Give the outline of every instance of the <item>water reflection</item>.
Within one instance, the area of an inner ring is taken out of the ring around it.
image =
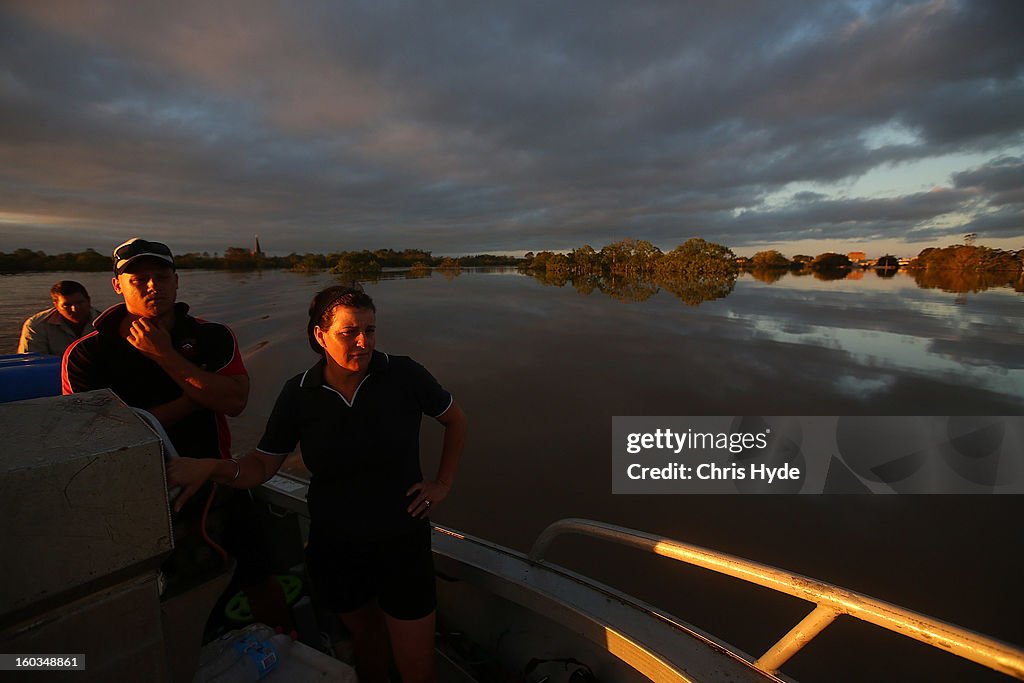
[[[377,272],[343,271],[332,270],[331,273],[339,283],[352,283],[356,282],[369,283],[375,283],[384,280],[413,280],[433,277],[435,273],[447,280],[450,281],[462,274],[463,270],[457,263],[453,265],[444,265],[436,267],[431,267],[424,264],[418,264],[408,268],[397,268],[383,269]],[[489,272],[497,270],[509,270],[505,268],[474,268],[474,272]]]
[[[598,288],[602,293],[622,302],[641,302],[647,300],[659,291],[658,286],[648,281],[619,277],[599,278]]]
[[[1024,277],[1014,273],[1004,272],[976,272],[945,270],[916,270],[912,272],[915,282],[922,288],[937,289],[952,293],[975,293],[994,288],[1007,287],[1019,292],[1024,292]]]
[[[731,274],[700,278],[608,275],[590,273],[572,274],[568,270],[531,270],[527,274],[543,285],[557,287],[571,286],[582,294],[587,295],[597,291],[623,302],[644,302],[663,289],[691,307],[729,296],[735,288],[736,274]],[[1024,275],[1013,272],[974,272],[950,270],[920,270],[902,271],[896,268],[812,270],[791,270],[783,268],[754,268],[744,272],[751,278],[770,286],[786,279],[797,280],[810,277],[821,282],[859,282],[867,279],[890,280],[909,277],[922,289],[939,289],[946,292],[963,294],[977,293],[996,288],[1005,288],[1024,293]],[[964,299],[956,299],[955,303],[962,304]]]
[[[788,271],[784,269],[774,268],[755,268],[750,271],[751,276],[758,280],[767,284],[772,284],[778,281],[787,274]]]
[[[672,294],[685,304],[692,306],[698,306],[702,303],[726,297],[733,291],[737,275],[733,273],[722,276],[690,279],[682,277],[659,277],[655,278],[629,277],[621,275],[599,275],[595,274],[571,275],[564,271],[538,271],[531,274],[537,281],[546,286],[563,287],[569,284],[583,295],[588,295],[596,290],[619,301],[637,303],[646,301],[663,289]]]
[[[812,272],[813,276],[818,280],[827,281],[843,280],[848,278],[851,272],[857,272],[855,271],[836,270],[831,269],[827,270],[816,270]],[[862,275],[862,271],[858,274]]]
[[[704,302],[727,297],[735,289],[736,275],[730,277],[700,279],[702,280],[668,279],[660,281],[661,286],[689,306],[697,306]]]
[[[830,382],[836,391],[864,399],[890,393],[900,376],[910,372],[956,384],[969,385],[1012,397],[1024,397],[1024,372],[1017,338],[1007,345],[984,343],[974,346],[961,335],[956,343],[943,342],[909,330],[889,331],[809,324],[791,326],[776,317],[752,316],[747,319],[759,334],[781,344],[789,344],[803,347],[818,346],[846,356],[847,361],[837,365],[831,376],[822,378],[822,382]]]

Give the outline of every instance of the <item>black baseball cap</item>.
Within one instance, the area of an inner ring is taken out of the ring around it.
[[[115,275],[120,275],[131,262],[144,257],[151,257],[163,260],[173,268],[174,264],[173,256],[169,248],[164,243],[154,242],[134,237],[115,248],[113,252],[113,265]]]

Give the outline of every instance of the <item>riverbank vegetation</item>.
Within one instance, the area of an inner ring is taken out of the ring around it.
[[[968,235],[964,244],[925,249],[908,262],[887,254],[871,262],[852,262],[847,255],[829,251],[815,256],[797,254],[790,258],[776,250],[759,251],[751,257],[738,257],[727,247],[694,237],[666,253],[647,240],[625,239],[595,249],[588,244],[566,252],[527,252],[523,258],[486,254],[456,257],[434,257],[431,252],[418,249],[386,249],[270,256],[233,246],[218,254],[192,252],[175,255],[178,269],[244,270],[265,269],[288,269],[299,272],[331,272],[351,279],[375,279],[386,269],[408,269],[409,277],[425,277],[435,270],[450,279],[469,267],[516,267],[544,283],[557,286],[571,285],[582,292],[600,291],[624,300],[644,300],[663,288],[689,304],[727,296],[741,271],[769,284],[786,275],[810,275],[823,280],[842,279],[869,267],[881,276],[891,276],[900,268],[906,269],[920,286],[956,292],[977,291],[1003,285],[1024,292],[1024,249],[1014,252],[974,245],[974,235]],[[39,271],[105,271],[111,268],[110,258],[93,249],[50,255],[40,251],[19,249],[11,253],[0,252],[0,273]]]
[[[1024,249],[1014,252],[967,244],[961,244],[943,248],[929,248],[922,251],[906,268],[921,288],[933,288],[955,293],[976,292],[995,287],[1008,286],[1024,292]]]
[[[598,250],[587,244],[567,252],[544,251],[526,254],[518,269],[545,284],[559,286],[570,284],[583,294],[599,291],[622,300],[642,301],[664,289],[691,305],[726,296],[732,291],[738,272],[746,272],[756,279],[771,284],[788,274],[797,276],[810,275],[823,281],[863,276],[864,269],[873,269],[879,277],[893,277],[901,267],[907,268],[921,287],[935,287],[954,292],[980,291],[994,286],[1008,286],[1023,292],[1022,262],[1024,251],[1006,251],[968,244],[925,249],[905,266],[890,253],[871,261],[851,261],[849,255],[827,252],[814,256],[799,254],[789,258],[777,250],[760,251],[749,257],[736,257],[728,247],[694,238],[666,253],[648,241],[627,239],[607,245]]]
[[[293,253],[286,256],[269,256],[238,247],[228,247],[223,254],[190,252],[174,255],[177,269],[241,270],[270,269],[289,269],[302,272],[315,272],[328,269],[338,273],[373,274],[387,268],[429,269],[443,267],[451,271],[453,262],[457,267],[515,266],[522,262],[520,258],[487,254],[463,256],[458,258],[433,256],[431,252],[417,249],[394,250],[386,249],[338,252],[323,254],[308,253],[302,254]],[[0,252],[0,273],[12,273],[42,271],[106,271],[112,268],[111,258],[91,248],[81,252],[71,252],[52,255],[28,249],[19,249],[10,253]]]
[[[602,247],[599,251],[586,244],[567,253],[545,251],[535,254],[527,253],[519,269],[546,284],[557,286],[571,285],[584,294],[597,290],[621,300],[642,301],[665,289],[689,305],[697,305],[702,302],[727,296],[733,289],[739,270],[735,254],[727,247],[694,237],[666,253],[646,240],[625,239]]]

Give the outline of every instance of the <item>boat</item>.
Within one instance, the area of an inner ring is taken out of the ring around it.
[[[557,681],[617,683],[648,680],[704,683],[790,681],[785,663],[840,617],[859,619],[979,664],[1014,679],[1024,680],[1024,649],[841,587],[705,548],[593,520],[567,519],[554,522],[525,554],[435,523],[432,538],[438,582],[438,672],[441,681]],[[81,656],[84,669],[66,673],[67,681],[119,680],[190,681],[198,665],[204,623],[230,577],[230,568],[172,597],[159,595],[159,566],[174,544],[163,462],[164,445],[156,432],[112,393],[106,390],[0,404],[0,428],[10,449],[0,472],[0,514],[5,520],[1,565],[4,581],[0,596],[0,651],[40,657]],[[567,534],[585,535],[753,583],[809,602],[809,612],[760,655],[747,654],[676,616],[547,559],[552,545]],[[254,493],[279,523],[275,534],[282,543],[300,546],[308,521],[305,480],[279,473]],[[337,644],[315,640],[300,645],[309,668],[303,677],[275,670],[267,680],[323,680],[332,665],[325,659]]]

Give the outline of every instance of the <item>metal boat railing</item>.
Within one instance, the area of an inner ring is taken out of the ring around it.
[[[802,620],[752,664],[763,672],[774,673],[788,660],[841,615],[845,614],[962,657],[999,672],[1024,680],[1024,650],[983,635],[857,592],[770,566],[701,547],[609,524],[583,519],[571,518],[557,521],[546,528],[537,539],[528,554],[531,562],[544,563],[543,556],[553,541],[563,534],[579,534],[636,548],[733,577],[814,603],[816,607]]]

